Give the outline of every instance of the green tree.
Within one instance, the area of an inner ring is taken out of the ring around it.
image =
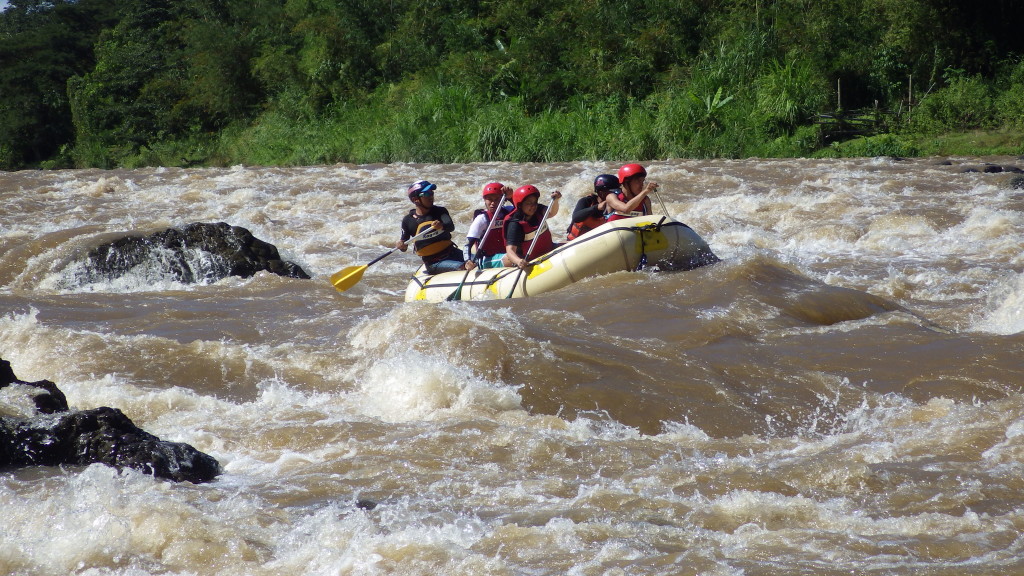
[[[192,135],[222,129],[233,121],[250,117],[266,99],[268,92],[258,79],[256,67],[260,43],[276,41],[259,37],[267,31],[260,27],[258,19],[270,18],[278,22],[284,16],[278,3],[205,0],[191,0],[178,3],[174,14],[176,34],[167,40],[170,46],[180,46],[180,63],[164,62],[164,78],[184,81],[183,93],[162,118],[165,130],[177,135]]]
[[[36,164],[57,155],[74,137],[66,88],[67,79],[91,68],[94,62],[92,46],[102,27],[113,22],[115,3],[92,0],[69,1],[13,0],[6,11],[0,14],[0,169],[14,169]]]
[[[797,149],[806,151],[814,113],[828,107],[902,109],[913,84],[918,130],[957,129],[967,126],[1019,125],[1021,83],[1002,68],[1024,54],[1024,36],[1016,30],[1024,16],[1024,2],[996,0],[981,5],[952,0],[392,0],[15,0],[0,19],[0,168],[50,163],[73,143],[74,156],[83,166],[176,161],[181,150],[198,149],[196,160],[216,154],[242,161],[255,141],[271,139],[259,158],[294,163],[310,159],[384,159],[553,158],[562,155],[723,155],[792,150],[787,141],[801,139]],[[374,132],[371,139],[353,133]]]
[[[114,28],[104,32],[96,46],[97,64],[91,72],[69,79],[68,86],[76,132],[79,160],[89,164],[106,165],[146,144],[163,138],[166,134],[162,120],[184,94],[183,75],[179,67],[181,47],[174,39],[170,0],[141,0],[126,7],[122,18]]]

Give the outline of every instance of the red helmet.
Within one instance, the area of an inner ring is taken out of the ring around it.
[[[648,174],[642,165],[634,163],[630,163],[622,166],[618,171],[618,178],[620,182],[624,182],[627,179],[634,176],[645,176]]]
[[[483,188],[481,196],[486,197],[490,195],[499,194],[503,194],[504,185],[500,183],[496,182],[491,182],[493,183],[486,184]]]
[[[514,206],[518,209],[520,204],[528,197],[534,195],[540,196],[540,192],[534,185],[525,185],[515,190],[512,197]]]

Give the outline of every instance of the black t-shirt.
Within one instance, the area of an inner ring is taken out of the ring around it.
[[[570,226],[567,229],[567,233],[571,231],[573,223],[581,222],[591,217],[603,217],[603,212],[596,207],[600,201],[599,197],[595,194],[591,194],[579,199],[572,214]]]
[[[524,221],[533,226],[538,226],[543,218],[544,213],[547,211],[547,206],[538,203],[537,209],[532,218],[527,219],[523,213],[518,210],[514,211],[506,224],[505,233],[505,245],[519,245],[524,252],[529,246],[522,246],[524,242],[525,234],[522,224]]]
[[[419,216],[414,208],[404,217],[401,224],[402,232],[401,240],[405,242],[412,237],[416,235],[418,226],[424,222],[428,222],[438,220],[442,222],[444,233],[434,238],[438,239],[451,240],[451,231],[454,231],[455,225],[446,208],[439,206],[432,206],[426,215]]]

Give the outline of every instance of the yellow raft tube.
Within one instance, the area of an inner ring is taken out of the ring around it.
[[[664,216],[642,216],[609,222],[535,259],[527,272],[516,268],[475,269],[471,271],[455,271],[432,275],[426,274],[422,265],[409,282],[404,301],[429,301],[497,299],[533,296],[561,288],[587,277],[616,272],[637,270],[647,267],[656,267],[661,270],[689,270],[719,261],[706,242],[688,226]]]

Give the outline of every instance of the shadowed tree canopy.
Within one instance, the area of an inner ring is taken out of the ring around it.
[[[0,169],[44,165],[105,165],[172,154],[209,161],[214,149],[262,127],[288,121],[311,132],[324,122],[352,125],[355,116],[372,126],[391,115],[392,135],[422,130],[427,118],[400,126],[400,114],[416,107],[416,95],[439,89],[434,122],[445,116],[455,123],[468,114],[495,114],[491,105],[517,111],[522,119],[482,120],[488,133],[465,136],[489,141],[451,144],[470,158],[507,154],[510,136],[495,136],[503,130],[518,130],[551,114],[612,115],[620,126],[648,116],[658,123],[633,149],[665,154],[705,137],[774,139],[809,125],[812,113],[824,106],[899,108],[907,100],[967,81],[981,82],[994,103],[989,118],[1013,117],[999,95],[1018,83],[1014,72],[1024,54],[1024,4],[1009,0],[970,3],[946,0],[429,0],[12,0],[0,20]],[[382,162],[395,157],[395,144],[379,141],[371,146]],[[348,161],[352,144],[340,145],[330,158]],[[537,150],[525,154],[541,158],[558,155]],[[353,134],[339,128],[337,139]]]

